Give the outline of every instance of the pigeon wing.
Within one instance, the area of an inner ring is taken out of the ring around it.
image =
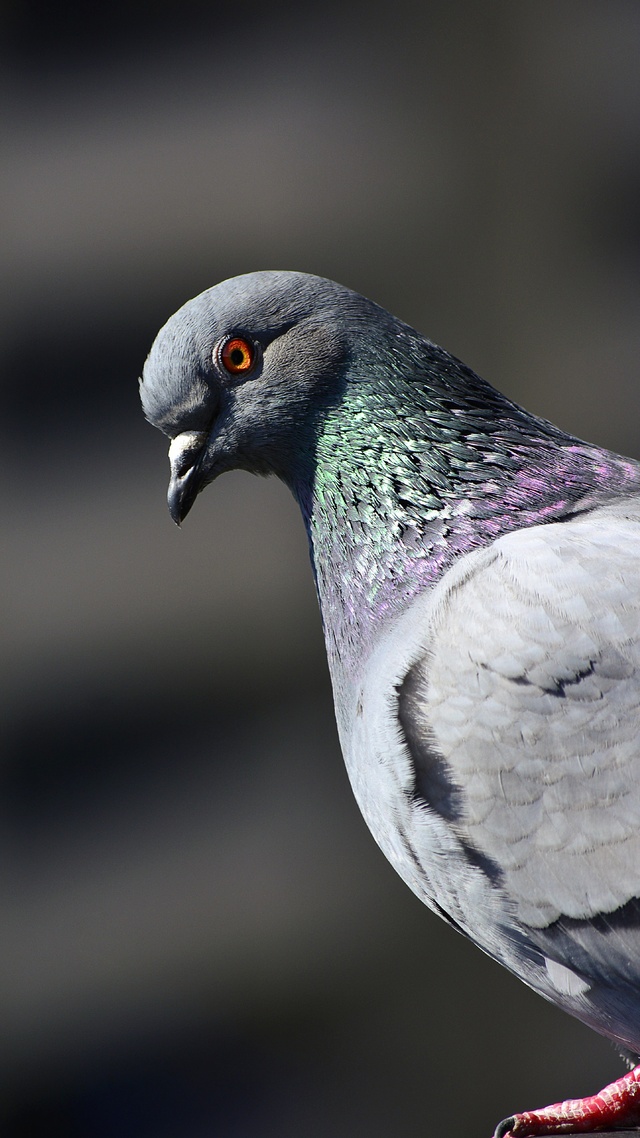
[[[616,975],[637,992],[640,981],[640,698],[640,503],[633,501],[576,516],[568,521],[523,529],[497,540],[472,571],[442,591],[431,613],[428,649],[411,664],[398,688],[398,719],[414,771],[414,820],[423,815],[447,823],[464,850],[471,851],[476,867],[491,867],[514,923],[549,959],[556,987],[562,984],[563,966],[610,984]],[[411,828],[417,848],[425,829],[417,820]]]

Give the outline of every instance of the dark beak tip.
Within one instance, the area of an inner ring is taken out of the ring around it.
[[[179,529],[191,508],[197,495],[198,487],[186,480],[180,481],[171,480],[167,497],[167,503],[170,515],[176,525]]]

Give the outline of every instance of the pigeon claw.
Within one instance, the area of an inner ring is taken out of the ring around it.
[[[540,1135],[593,1132],[606,1130],[637,1127],[640,1123],[640,1066],[636,1066],[632,1071],[602,1089],[598,1094],[581,1099],[567,1100],[535,1111],[519,1113],[503,1120],[495,1130],[494,1138],[536,1138]]]
[[[514,1125],[515,1125],[517,1116],[511,1116],[504,1119],[496,1126],[494,1133],[493,1138],[505,1138],[506,1135],[510,1134]]]

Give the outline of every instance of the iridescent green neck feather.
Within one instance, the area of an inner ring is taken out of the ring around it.
[[[382,622],[399,613],[419,593],[435,583],[456,557],[486,544],[512,529],[561,519],[582,507],[640,485],[639,465],[583,443],[516,407],[457,361],[438,349],[425,361],[423,340],[421,368],[413,360],[409,379],[398,366],[390,376],[370,363],[362,373],[374,378],[348,380],[340,404],[329,409],[318,427],[313,469],[293,483],[308,530],[332,673],[355,678],[364,664]]]

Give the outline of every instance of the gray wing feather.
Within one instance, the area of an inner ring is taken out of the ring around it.
[[[379,844],[415,893],[538,991],[619,1042],[640,1052],[640,609],[640,503],[635,500],[580,515],[569,521],[519,530],[460,560],[431,592],[421,595],[389,629],[368,661],[362,682],[339,719],[349,774],[360,806]]]
[[[460,789],[461,827],[472,846],[501,868],[504,888],[524,926],[543,929],[564,916],[581,922],[616,910],[640,894],[640,515],[636,506],[601,510],[566,522],[520,530],[493,543],[494,556],[447,596],[434,615],[430,649],[420,663],[419,699],[414,698],[414,732],[422,730],[448,766],[453,784]]]

